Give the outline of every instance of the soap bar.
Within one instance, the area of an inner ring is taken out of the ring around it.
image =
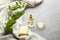
[[[43,29],[44,27],[44,23],[42,22],[38,22],[37,24],[38,28]]]
[[[28,34],[28,27],[26,26],[21,26],[19,32],[19,36],[24,36]]]

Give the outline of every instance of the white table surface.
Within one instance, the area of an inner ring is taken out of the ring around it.
[[[24,25],[27,25],[27,21],[26,23],[28,17],[30,13],[32,13],[34,17],[36,22],[40,22],[41,21],[45,23],[45,28],[42,30],[38,29],[34,27],[35,28],[31,28],[31,30],[46,38],[48,40],[60,40],[60,0],[44,0],[42,4],[34,8],[30,8],[26,9],[26,12],[23,17],[23,21]]]

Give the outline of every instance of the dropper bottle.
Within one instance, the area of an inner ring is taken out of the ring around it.
[[[28,25],[29,27],[33,27],[34,25],[34,17],[33,19],[32,14],[30,14],[28,20]]]

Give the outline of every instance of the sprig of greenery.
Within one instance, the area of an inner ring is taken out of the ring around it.
[[[24,7],[25,3],[20,2],[16,2],[16,4],[11,6],[9,6],[9,9],[12,11],[17,9],[20,8]]]
[[[23,11],[19,12],[15,12],[17,13],[12,16],[11,15],[11,20],[10,18],[6,24],[6,27],[4,29],[5,33],[7,33],[8,34],[13,32],[12,26],[15,24],[17,19],[22,16],[25,12],[26,11]]]

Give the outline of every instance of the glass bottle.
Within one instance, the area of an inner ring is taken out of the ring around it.
[[[29,27],[33,27],[34,25],[34,17],[33,19],[32,14],[30,14],[28,20],[28,25]]]

